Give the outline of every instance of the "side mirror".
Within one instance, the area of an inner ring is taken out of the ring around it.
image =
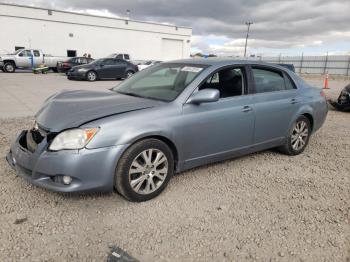
[[[104,67],[104,64],[100,64],[100,67]]]
[[[22,57],[23,57],[23,53],[21,53],[17,56]]]
[[[209,89],[204,89],[199,91],[191,96],[188,100],[187,103],[193,104],[197,104],[214,102],[218,101],[220,97],[220,93],[219,90],[215,89],[213,89],[207,88]]]

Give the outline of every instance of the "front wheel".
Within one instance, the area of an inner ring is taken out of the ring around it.
[[[285,145],[279,148],[281,152],[286,154],[289,155],[297,155],[303,152],[305,149],[309,141],[311,133],[311,126],[310,122],[308,118],[304,116],[300,116],[296,121],[293,126],[289,132]]]
[[[8,73],[14,73],[16,68],[14,63],[12,62],[6,62],[4,65],[4,71]]]
[[[87,72],[86,77],[87,80],[93,82],[91,81],[95,81],[97,80],[97,76],[96,72],[92,71],[88,71],[90,72]]]
[[[130,78],[134,73],[134,72],[130,70],[126,72],[126,78]]]
[[[126,150],[126,151],[120,159],[115,174],[115,189],[128,200],[137,202],[146,201],[158,196],[165,188],[174,172],[174,160],[172,152],[164,142],[156,139],[147,139],[136,143]]]

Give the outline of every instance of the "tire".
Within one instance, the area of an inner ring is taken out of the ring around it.
[[[295,122],[290,130],[289,130],[287,139],[286,144],[279,148],[279,149],[282,153],[293,156],[299,154],[303,152],[307,146],[311,135],[311,126],[310,122],[308,118],[304,116],[300,116]]]
[[[128,70],[126,73],[126,79],[131,77],[135,72],[131,70]]]
[[[97,73],[94,71],[88,71],[86,74],[86,80],[92,82],[97,80]]]
[[[14,73],[16,69],[16,67],[14,63],[12,62],[5,62],[4,67],[3,67],[5,72],[10,73]]]
[[[58,73],[58,71],[57,67],[54,67],[50,69],[55,73]]]
[[[156,139],[145,139],[130,146],[125,152],[119,160],[115,174],[114,186],[117,191],[129,201],[138,202],[147,201],[159,195],[166,187],[174,172],[174,159],[171,149],[163,142]],[[146,161],[147,158],[151,161]]]

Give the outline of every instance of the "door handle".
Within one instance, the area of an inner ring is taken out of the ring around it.
[[[289,103],[294,104],[298,103],[298,100],[296,98],[291,99],[291,102]]]
[[[252,111],[252,108],[249,106],[244,106],[242,110],[242,112],[248,112]]]

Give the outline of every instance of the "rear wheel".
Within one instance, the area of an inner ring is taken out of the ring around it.
[[[129,70],[126,72],[126,78],[130,78],[134,73],[133,71]]]
[[[285,145],[279,148],[281,152],[286,154],[289,155],[297,155],[303,152],[305,149],[309,141],[311,133],[311,126],[310,122],[308,118],[304,116],[300,116],[296,121],[290,131]]]
[[[166,144],[159,140],[155,139],[147,139],[136,143],[126,150],[126,151],[120,159],[116,170],[115,179],[115,187],[118,192],[130,201],[140,202],[149,200],[159,195],[167,185],[174,171],[174,163],[172,151],[170,149]]]
[[[15,71],[15,64],[12,62],[5,62],[4,67],[4,71],[8,73],[14,73]]]
[[[89,71],[88,73],[87,71],[86,78],[88,81],[95,81],[97,80],[97,76],[96,72],[93,71]]]

